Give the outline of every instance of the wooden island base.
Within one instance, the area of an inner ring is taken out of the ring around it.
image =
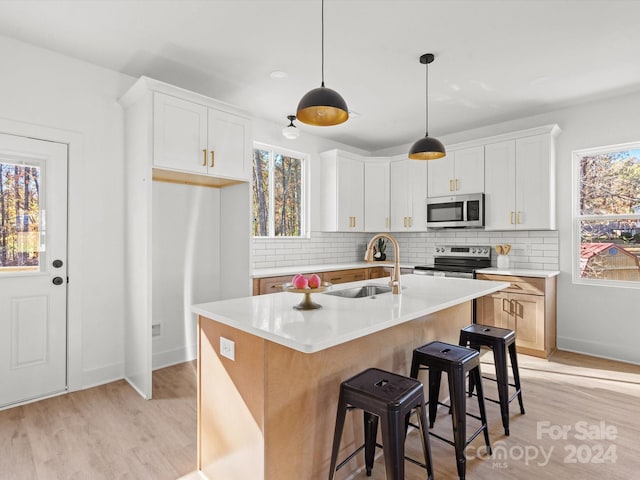
[[[198,395],[198,468],[210,479],[244,480],[248,478],[272,480],[293,479],[327,479],[340,382],[367,368],[376,367],[404,375],[409,374],[413,349],[434,340],[458,344],[459,329],[471,323],[471,301],[315,353],[303,353],[225,325],[203,316],[199,316]],[[362,413],[348,414],[342,439],[341,459],[362,443]],[[235,341],[235,362],[220,355],[220,336]],[[362,466],[362,455],[358,455],[340,471],[336,478],[343,479]],[[440,394],[446,396],[445,381]]]

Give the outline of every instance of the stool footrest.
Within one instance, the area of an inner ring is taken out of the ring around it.
[[[339,463],[335,469],[335,472],[339,470],[346,464],[361,451],[365,448],[365,445],[363,444],[351,453],[346,459]],[[381,447],[380,445],[376,444],[376,446]]]

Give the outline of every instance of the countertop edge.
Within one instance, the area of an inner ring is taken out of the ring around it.
[[[356,339],[371,334],[396,326],[483,296],[508,288],[510,284],[506,282],[489,281],[485,280],[481,282],[494,284],[476,292],[464,295],[457,298],[423,308],[397,318],[392,318],[361,329],[357,331],[347,332],[329,340],[312,344],[302,342],[260,329],[212,311],[207,308],[209,304],[214,302],[192,305],[191,310],[194,313],[212,320],[258,337],[287,347],[300,352],[312,354]],[[366,283],[369,281],[360,281],[341,284],[340,287],[347,287]],[[280,295],[278,292],[270,295]]]
[[[298,273],[316,273],[337,270],[347,270],[361,268],[386,267],[394,267],[393,261],[376,261],[370,262],[360,261],[355,262],[328,264],[296,265],[290,266],[254,269],[251,273],[251,278],[255,279],[289,275],[294,275]],[[400,268],[414,268],[413,264],[400,263]]]
[[[560,275],[560,271],[552,270],[523,269],[515,268],[502,269],[494,267],[484,269],[480,269],[475,272],[478,274],[505,275],[512,276],[527,277],[550,278]]]

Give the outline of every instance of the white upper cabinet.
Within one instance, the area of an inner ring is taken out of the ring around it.
[[[364,162],[361,156],[337,150],[332,150],[321,154],[322,186],[323,184],[322,194],[323,206],[321,210],[322,218],[321,217],[322,230],[327,231],[358,232],[364,231]]]
[[[401,160],[392,161],[390,165],[390,201],[391,231],[426,231],[426,208],[427,186],[427,161],[410,160],[403,156]]]
[[[153,163],[154,167],[205,175],[249,181],[251,176],[251,142],[250,119],[236,114],[163,93],[154,92],[153,133],[154,144]]]
[[[390,227],[390,182],[389,180],[390,168],[388,159],[368,158],[364,161],[364,176],[365,214],[364,227],[366,232],[376,232],[389,231]]]
[[[548,133],[526,136],[485,145],[485,230],[552,230],[556,228],[555,215],[555,170],[554,137],[560,130],[556,125]]]
[[[445,157],[436,160],[428,161],[428,197],[434,197],[461,194],[480,193],[484,191],[484,149],[482,145],[469,148],[449,151]]]

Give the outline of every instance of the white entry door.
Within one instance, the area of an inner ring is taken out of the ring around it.
[[[21,402],[65,391],[67,386],[67,145],[11,135],[0,134],[0,409]]]

